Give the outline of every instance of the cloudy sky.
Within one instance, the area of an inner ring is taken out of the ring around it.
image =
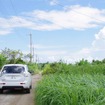
[[[101,60],[105,58],[105,5],[105,1],[103,0],[0,0],[0,50],[7,48],[9,48],[15,50],[20,50],[25,54],[30,52],[30,39],[29,35],[31,32],[32,36],[32,42],[34,50],[34,54],[37,55],[37,59],[41,62],[44,62],[51,61],[49,62],[58,61],[61,59],[66,62],[74,62],[82,59],[82,58],[86,59],[90,61],[94,59],[98,59]],[[35,56],[34,61],[36,58]]]

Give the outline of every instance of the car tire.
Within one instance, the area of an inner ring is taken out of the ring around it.
[[[32,89],[32,85],[31,84],[30,89]]]
[[[2,94],[3,93],[3,89],[0,89],[0,93]]]
[[[27,92],[25,93],[30,93],[30,88],[29,88],[25,90]]]

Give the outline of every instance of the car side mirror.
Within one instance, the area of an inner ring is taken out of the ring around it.
[[[34,73],[34,71],[30,70],[28,72],[33,75]]]

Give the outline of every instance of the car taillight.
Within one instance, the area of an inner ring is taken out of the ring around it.
[[[7,83],[0,83],[0,85],[5,85]]]
[[[20,83],[22,85],[26,83]]]

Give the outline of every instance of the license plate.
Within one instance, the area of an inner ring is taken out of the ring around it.
[[[11,79],[16,79],[16,76],[11,76]]]

